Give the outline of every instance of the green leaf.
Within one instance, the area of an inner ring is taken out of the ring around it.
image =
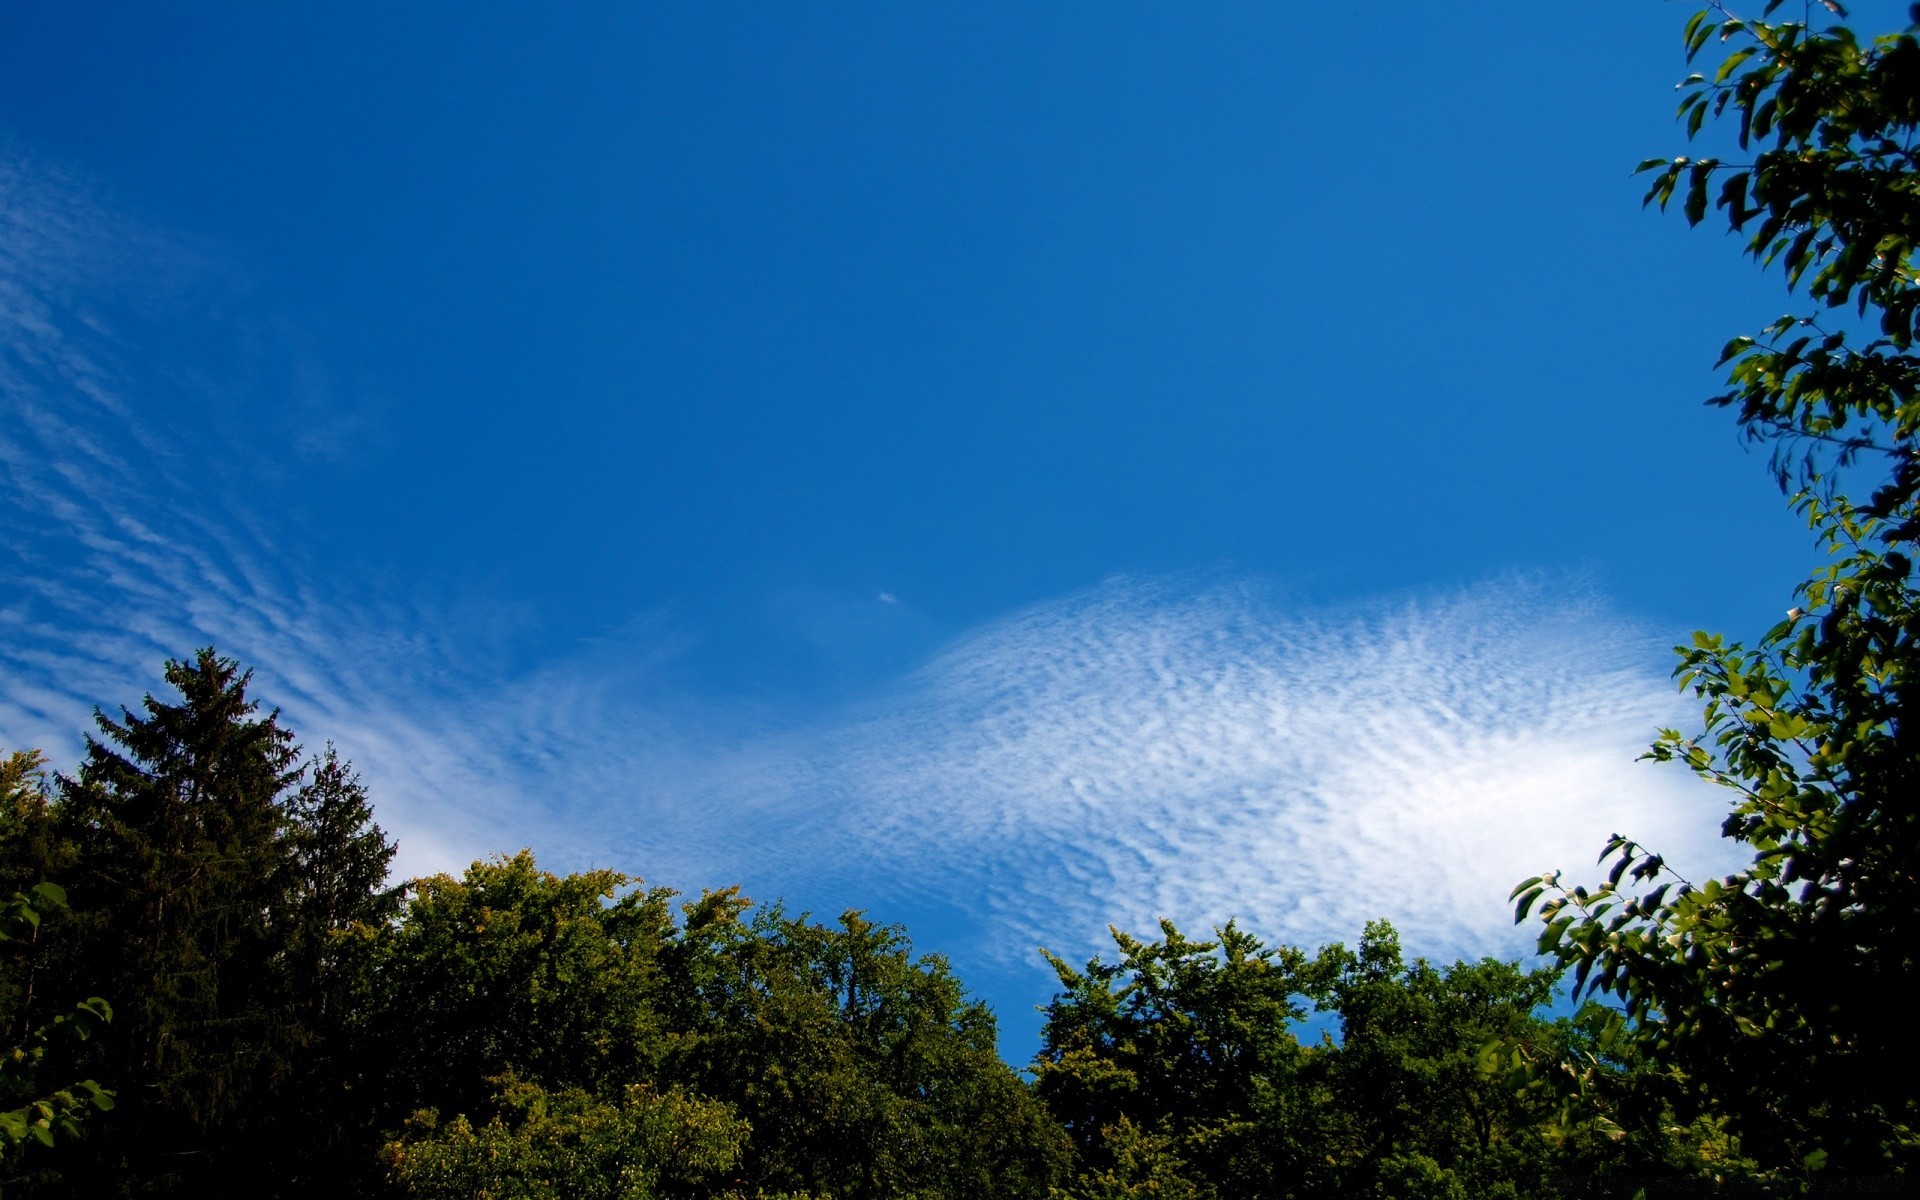
[[[1736,70],[1758,52],[1757,47],[1745,47],[1730,54],[1727,59],[1722,62],[1715,75],[1715,83],[1724,83],[1732,74]]]

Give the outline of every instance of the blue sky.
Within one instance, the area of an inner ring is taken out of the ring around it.
[[[1323,942],[1385,913],[1433,955],[1521,948],[1504,919],[1506,885],[1544,865],[1579,865],[1616,826],[1714,862],[1715,798],[1633,757],[1657,725],[1685,721],[1665,649],[1695,626],[1757,633],[1810,563],[1807,540],[1709,395],[1717,346],[1786,307],[1725,236],[1639,211],[1634,162],[1681,148],[1670,114],[1684,6],[1639,1],[1578,9],[1369,5],[559,6],[18,5],[0,38],[1,744],[42,746],[68,763],[89,709],[153,687],[161,658],[210,641],[246,659],[310,744],[333,738],[364,771],[413,871],[529,843],[555,868],[611,863],[684,888],[730,882],[822,912],[864,905],[950,954],[1022,1038],[1045,988],[1029,948],[1093,949],[1107,922],[1247,920],[1273,937]]]

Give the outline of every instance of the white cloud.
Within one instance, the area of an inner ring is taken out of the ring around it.
[[[768,755],[764,793],[783,818],[768,822],[776,845],[827,819],[840,868],[884,887],[927,892],[982,912],[996,941],[1020,953],[1037,941],[1076,951],[1096,946],[1108,921],[1141,929],[1162,915],[1199,927],[1235,916],[1272,937],[1309,943],[1353,936],[1368,917],[1391,917],[1413,945],[1435,954],[1514,949],[1525,940],[1510,929],[1506,891],[1518,879],[1555,864],[1578,869],[1617,828],[1664,848],[1677,864],[1718,865],[1717,798],[1685,776],[1633,761],[1656,725],[1686,719],[1665,675],[1661,644],[1583,595],[1536,581],[1507,580],[1435,598],[1314,614],[1253,584],[1198,587],[1188,581],[1118,581],[1008,618],[953,645],[866,716],[794,736]]]

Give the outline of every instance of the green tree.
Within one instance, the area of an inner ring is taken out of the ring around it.
[[[352,768],[330,747],[307,763],[302,781],[283,803],[279,893],[286,908],[279,921],[274,1005],[290,1034],[289,1057],[271,1104],[257,1104],[237,1115],[231,1139],[274,1148],[270,1165],[283,1193],[332,1197],[347,1192],[367,1177],[365,1148],[376,1138],[377,1106],[369,1095],[383,1069],[359,1042],[355,1009],[364,986],[366,931],[384,925],[397,911],[401,889],[385,883],[395,848],[375,822],[366,788]]]
[[[26,890],[40,882],[63,877],[71,865],[71,848],[59,839],[45,756],[38,750],[13,751],[0,758],[0,895]]]
[[[395,1130],[412,1114],[468,1149],[534,1138],[499,1104],[502,1079],[604,1114],[639,1087],[722,1105],[749,1129],[731,1176],[743,1194],[849,1197],[1043,1196],[1063,1156],[1060,1135],[1023,1083],[996,1055],[994,1021],[936,958],[913,958],[902,934],[849,913],[834,927],[752,905],[729,888],[675,908],[668,890],[642,890],[616,871],[548,874],[524,852],[419,882],[393,926],[368,930],[362,1039],[384,1068],[371,1087],[387,1107],[381,1124]],[[443,1134],[402,1134],[397,1146],[440,1144]]]
[[[914,955],[904,932],[847,912],[831,927],[770,907],[754,910],[731,888],[686,905],[683,934],[668,953],[663,1007],[677,1036],[665,1065],[668,1078],[732,1105],[755,1129],[742,1160],[742,1177],[756,1190],[841,1197],[1043,1196],[1064,1162],[1066,1147],[1045,1110],[997,1054],[994,1016],[984,1004],[970,999],[942,957]]]
[[[1403,960],[1396,934],[1383,921],[1369,925],[1356,949],[1330,945],[1311,957],[1296,948],[1270,949],[1232,923],[1216,931],[1216,941],[1193,942],[1163,921],[1160,940],[1148,942],[1114,931],[1119,958],[1077,970],[1049,955],[1063,986],[1048,1008],[1042,1050],[1033,1067],[1037,1089],[1075,1141],[1082,1170],[1067,1194],[1078,1196],[1152,1195],[1380,1197],[1543,1195],[1554,1171],[1598,1169],[1614,1156],[1610,1144],[1596,1157],[1547,1135],[1548,1105],[1508,1086],[1483,1059],[1489,1042],[1550,1042],[1567,1037],[1564,1025],[1536,1012],[1553,997],[1553,974],[1490,959],[1437,967]],[[1338,1023],[1338,1034],[1304,1046],[1293,1031],[1312,1015]]]
[[[42,918],[57,926],[66,904],[31,906],[28,896],[43,884],[56,886],[70,857],[54,832],[54,813],[44,757],[38,750],[14,751],[0,759],[0,896],[14,896],[19,918],[9,931],[4,970],[0,970],[0,1029],[17,1042],[46,1017],[43,978],[48,957],[68,948],[62,939],[42,940]]]
[[[282,870],[293,919],[289,964],[302,990],[323,1006],[330,1000],[329,976],[341,970],[342,935],[358,927],[386,921],[398,910],[400,888],[386,886],[395,847],[375,822],[370,797],[358,774],[329,746],[307,764],[302,782],[283,805]]]
[[[579,1090],[615,1097],[626,1084],[654,1079],[665,1039],[654,1004],[662,949],[674,933],[670,891],[630,889],[630,878],[607,869],[562,876],[540,870],[530,852],[474,864],[458,879],[443,874],[415,882],[395,924],[364,930],[366,963],[357,1034],[380,1067],[374,1099],[386,1109],[380,1120],[391,1128],[416,1110],[478,1115],[492,1103],[495,1079],[513,1076],[551,1091]]]
[[[1232,923],[1217,931],[1215,942],[1194,942],[1163,920],[1160,941],[1144,941],[1114,929],[1117,961],[1092,960],[1081,971],[1048,954],[1062,989],[1047,1006],[1042,1048],[1032,1068],[1038,1093],[1073,1137],[1086,1173],[1097,1179],[1182,1175],[1191,1186],[1207,1185],[1228,1197],[1283,1194],[1301,1184],[1324,1112],[1313,1080],[1311,1054],[1297,1042],[1291,1026],[1306,1017],[1307,957],[1295,948],[1269,949]]]
[[[79,771],[58,780],[60,823],[78,850],[72,890],[85,917],[83,969],[121,1000],[116,1021],[101,1050],[124,1106],[111,1136],[88,1148],[93,1168],[115,1188],[192,1181],[223,1168],[219,1135],[229,1120],[275,1081],[287,1055],[287,1034],[272,1003],[278,916],[285,911],[278,802],[299,777],[293,739],[274,714],[259,718],[246,692],[250,677],[208,649],[190,661],[168,663],[165,678],[181,695],[177,704],[146,697],[143,715],[123,709],[120,720],[96,714],[101,738],[89,737]]]
[[[1124,1116],[1112,1124],[1099,1128],[1097,1152],[1088,1156],[1094,1163],[1064,1188],[1055,1189],[1056,1200],[1212,1200],[1217,1194],[1179,1154],[1173,1135],[1146,1131]]]
[[[1326,1152],[1343,1165],[1337,1193],[1388,1197],[1538,1195],[1547,1191],[1549,1174],[1557,1170],[1592,1169],[1599,1164],[1565,1153],[1544,1134],[1544,1107],[1484,1069],[1482,1051],[1492,1041],[1564,1038],[1561,1026],[1538,1015],[1554,998],[1556,972],[1493,959],[1456,962],[1440,969],[1424,960],[1405,961],[1396,932],[1385,921],[1368,924],[1355,950],[1337,944],[1321,951],[1310,968],[1309,992],[1319,1010],[1338,1017],[1340,1041],[1323,1045],[1323,1082],[1331,1109],[1338,1114]]]
[[[82,1153],[63,1156],[61,1194],[220,1190],[244,1179],[263,1194],[300,1190],[286,1157],[306,1144],[296,1121],[312,1089],[331,1086],[315,1076],[326,1030],[316,1019],[316,998],[328,995],[332,941],[342,926],[376,913],[374,893],[389,853],[350,771],[328,755],[306,773],[292,734],[248,696],[251,675],[209,649],[165,667],[177,702],[146,696],[140,712],[96,713],[98,730],[74,776],[58,776],[52,816],[75,906],[72,948],[46,980],[70,997],[83,983],[119,1000],[115,1022],[81,1061],[120,1095],[120,1111]]]
[[[1517,920],[1539,906],[1542,949],[1572,968],[1576,988],[1611,996],[1623,1012],[1620,1035],[1665,1068],[1663,1102],[1725,1121],[1745,1152],[1774,1172],[1829,1166],[1879,1170],[1915,1162],[1920,1059],[1910,1013],[1917,977],[1913,914],[1920,909],[1920,731],[1912,719],[1919,610],[1912,579],[1920,487],[1920,358],[1913,351],[1920,300],[1912,253],[1920,228],[1920,47],[1915,28],[1868,40],[1842,25],[1772,20],[1776,0],[1755,20],[1717,8],[1694,15],[1684,31],[1690,59],[1718,42],[1719,63],[1686,81],[1680,111],[1690,137],[1723,139],[1724,152],[1642,163],[1655,177],[1647,199],[1663,207],[1677,194],[1691,224],[1718,208],[1763,268],[1777,267],[1807,307],[1725,347],[1730,388],[1712,402],[1732,409],[1748,437],[1771,448],[1776,475],[1810,523],[1826,561],[1799,590],[1788,616],[1750,647],[1705,633],[1681,650],[1680,681],[1705,703],[1701,730],[1663,732],[1650,757],[1682,763],[1731,793],[1723,834],[1752,852],[1745,869],[1696,884],[1673,873],[1660,856],[1622,835],[1606,845],[1607,878],[1596,886],[1572,886],[1554,872],[1516,887]],[[1807,14],[1845,14],[1827,2]]]

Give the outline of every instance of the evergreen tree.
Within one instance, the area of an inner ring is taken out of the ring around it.
[[[146,696],[143,715],[124,709],[119,720],[95,713],[101,737],[90,737],[77,774],[59,777],[60,818],[79,855],[72,892],[88,923],[86,967],[120,1003],[103,1065],[119,1090],[122,1113],[89,1153],[95,1171],[119,1190],[167,1191],[167,1184],[206,1178],[222,1124],[284,1063],[286,1038],[269,1003],[279,917],[286,909],[279,801],[298,778],[296,747],[275,713],[260,718],[246,693],[251,676],[207,649],[190,660],[167,663],[166,680],[181,696],[177,704]]]
[[[296,979],[318,984],[340,968],[339,935],[359,924],[382,921],[395,914],[400,889],[385,886],[395,849],[373,819],[371,800],[358,774],[329,746],[308,763],[304,780],[286,803],[285,857],[286,885],[295,919],[293,951]],[[325,1002],[325,987],[306,988]]]
[[[328,753],[306,777],[292,733],[248,696],[251,674],[209,649],[165,667],[177,703],[146,696],[140,713],[100,714],[77,773],[57,778],[57,824],[74,855],[70,878],[80,935],[69,978],[117,999],[115,1023],[88,1060],[118,1092],[121,1109],[84,1153],[67,1157],[68,1186],[75,1192],[164,1195],[223,1188],[223,1181],[282,1181],[286,1157],[302,1140],[266,1135],[310,1107],[324,1053],[332,931],[378,912],[378,889],[391,851],[369,819],[364,792],[349,769]]]
[[[271,1103],[254,1105],[240,1115],[228,1139],[260,1147],[274,1180],[267,1193],[294,1196],[344,1195],[365,1177],[365,1148],[374,1143],[371,1080],[384,1070],[356,1039],[354,1010],[367,968],[363,930],[389,920],[398,909],[401,887],[387,887],[388,868],[395,850],[373,818],[370,800],[358,775],[331,747],[308,762],[303,782],[285,801],[282,840],[285,914],[275,980],[279,990],[273,1000],[291,1036],[288,1068]]]

